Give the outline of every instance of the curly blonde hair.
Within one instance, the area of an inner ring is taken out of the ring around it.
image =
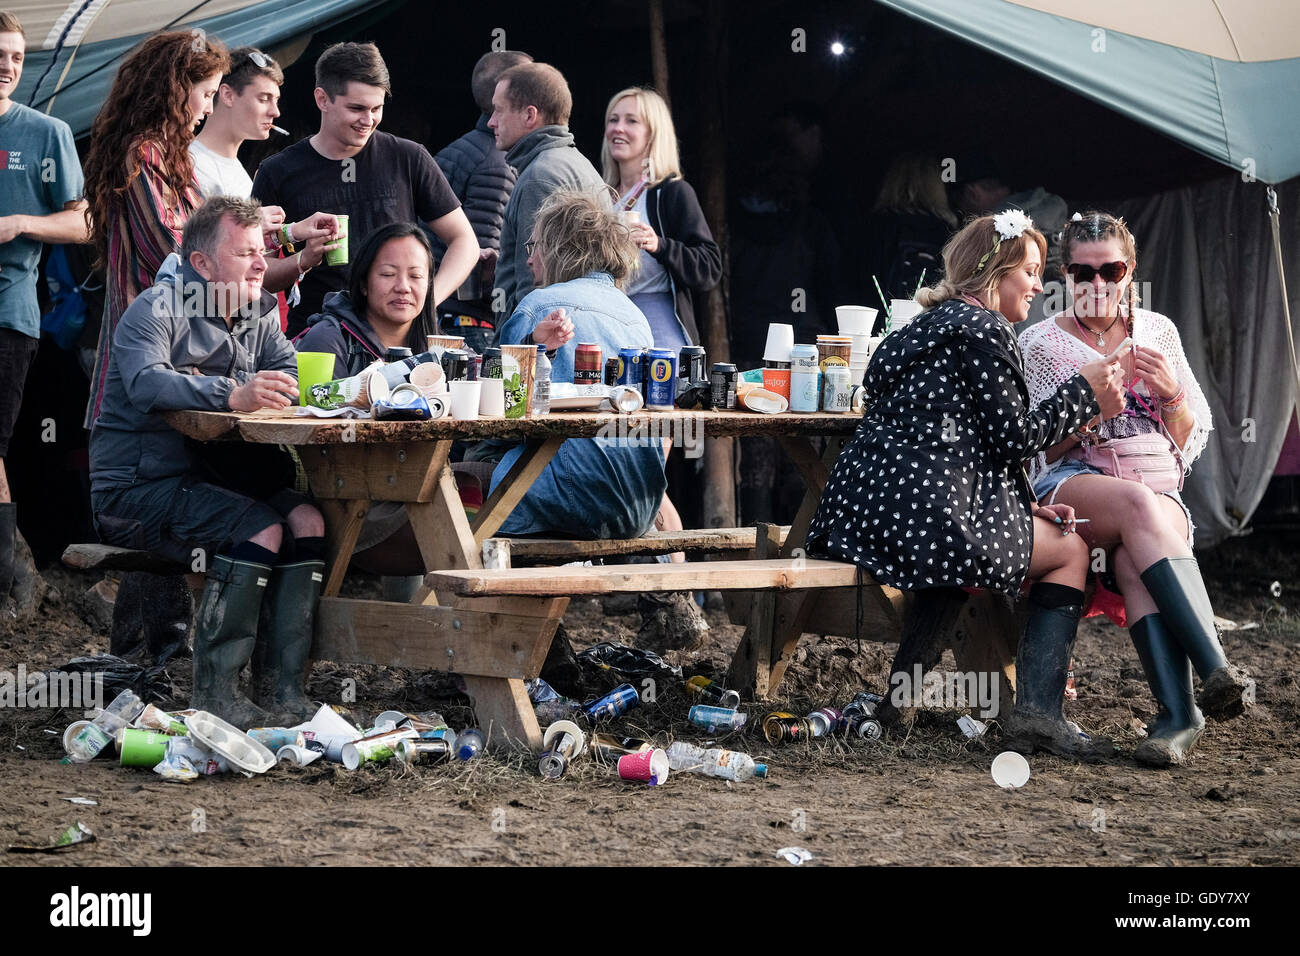
[[[933,286],[918,289],[914,300],[927,309],[948,300],[968,295],[978,299],[992,309],[997,309],[996,289],[1003,278],[1025,263],[1030,243],[1037,245],[1041,257],[1045,262],[1047,245],[1044,235],[1032,226],[1026,228],[1019,239],[1002,240],[994,228],[994,216],[986,215],[972,220],[948,240],[941,252],[945,276]]]
[[[605,272],[613,278],[617,287],[622,289],[640,268],[639,251],[628,228],[611,208],[605,192],[562,190],[553,194],[543,205],[535,218],[533,234],[544,277],[543,286],[578,278],[592,272]]]

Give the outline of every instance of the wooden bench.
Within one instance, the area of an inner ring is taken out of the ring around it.
[[[72,544],[67,547],[62,556],[63,564],[78,570],[133,571],[170,575],[191,573],[193,568],[176,560],[148,551],[136,550],[100,544]]]
[[[680,551],[698,553],[750,552],[756,547],[757,528],[750,527],[676,531],[651,531],[638,538],[611,540],[583,540],[540,538],[489,538],[484,543],[484,554],[508,554],[513,567],[515,562],[542,564],[559,564],[610,557],[663,555]],[[779,526],[777,530],[780,543],[785,542],[791,526]]]

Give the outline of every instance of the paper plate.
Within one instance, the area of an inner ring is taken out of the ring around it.
[[[996,784],[1000,787],[1009,789],[1022,787],[1030,778],[1030,767],[1028,761],[1020,754],[1013,751],[1006,751],[998,755],[993,761],[991,769],[992,776]]]
[[[191,736],[195,741],[229,761],[234,766],[253,773],[264,773],[276,764],[275,756],[265,747],[222,719],[208,712],[199,711],[185,719]]]

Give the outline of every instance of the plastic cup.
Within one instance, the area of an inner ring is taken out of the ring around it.
[[[164,759],[168,742],[173,738],[169,735],[154,731],[131,728],[124,728],[121,732],[120,765],[125,766],[135,766],[154,767]]]
[[[667,780],[670,765],[667,754],[662,748],[621,756],[617,765],[619,775],[622,779],[647,783],[652,786],[660,785]]]
[[[331,266],[347,265],[349,261],[348,220],[348,215],[336,215],[341,233],[337,240],[338,248],[326,251],[325,256],[326,263]]]
[[[869,335],[877,317],[877,310],[868,307],[849,305],[835,307],[840,335]]]
[[[763,357],[765,361],[790,362],[790,354],[794,344],[794,333],[793,326],[789,324],[773,323],[768,326],[767,339]]]
[[[782,396],[788,404],[790,394],[791,372],[789,368],[781,369],[763,368],[763,388]]]
[[[478,380],[481,387],[480,395],[479,414],[486,417],[503,417],[505,413],[503,380],[494,378]]]
[[[467,381],[462,380],[450,382],[451,412],[453,418],[460,420],[476,420],[479,416],[479,411],[481,396],[481,380]]]
[[[999,754],[993,761],[991,771],[994,782],[1000,787],[1010,789],[1022,787],[1030,778],[1030,767],[1028,761],[1020,754],[1013,751],[1007,751]]]
[[[527,417],[531,403],[536,365],[537,350],[536,346],[520,345],[502,345],[502,368],[505,393],[505,418],[516,419]]]
[[[311,386],[328,382],[333,380],[334,374],[335,357],[333,353],[311,352],[297,352],[297,359],[299,396],[299,406],[306,406],[308,390]]]
[[[922,305],[912,300],[904,299],[891,299],[891,328],[897,328],[908,324],[912,319],[923,311]]]

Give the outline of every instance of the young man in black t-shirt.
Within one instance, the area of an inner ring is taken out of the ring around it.
[[[479,250],[475,234],[448,182],[426,149],[417,143],[377,131],[390,90],[389,73],[375,44],[341,43],[329,47],[317,61],[315,100],[321,112],[320,132],[263,161],[255,177],[252,195],[263,203],[281,205],[289,222],[319,211],[348,216],[349,251],[353,253],[373,230],[390,223],[424,221],[448,247],[433,282],[432,300],[436,304],[454,293],[478,262]],[[348,288],[351,267],[322,264],[306,272],[300,283],[301,301],[289,311],[288,335],[293,338],[305,328],[308,317],[320,311],[325,294]]]

